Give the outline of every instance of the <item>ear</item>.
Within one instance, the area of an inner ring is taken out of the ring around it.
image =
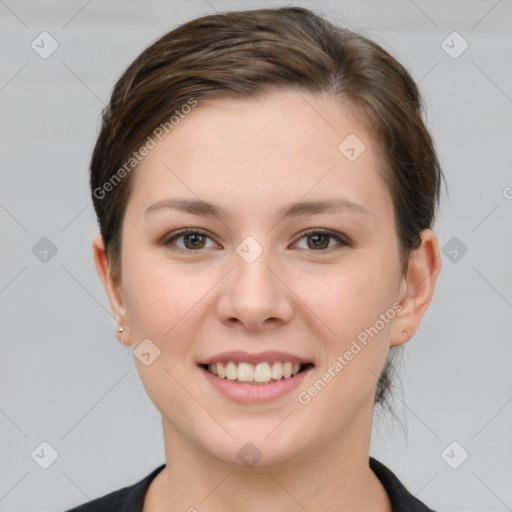
[[[391,345],[401,345],[410,339],[416,331],[424,314],[428,308],[432,298],[436,281],[440,271],[441,263],[437,238],[433,230],[427,229],[421,232],[421,246],[410,254],[408,269],[401,282],[399,296],[399,300],[402,308],[395,317],[391,335]]]
[[[131,340],[127,315],[121,288],[121,283],[114,280],[112,276],[111,267],[105,248],[104,242],[101,234],[97,234],[93,241],[93,249],[94,259],[98,275],[104,287],[108,297],[113,315],[119,327],[122,327],[123,332],[115,331],[119,341],[125,345],[131,345]]]

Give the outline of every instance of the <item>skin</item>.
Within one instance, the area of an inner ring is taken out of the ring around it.
[[[411,254],[408,272],[404,276],[400,264],[391,195],[380,173],[382,164],[375,141],[349,106],[326,96],[280,91],[256,100],[219,99],[202,102],[144,158],[136,172],[123,223],[120,278],[115,282],[100,234],[93,243],[96,266],[111,303],[113,314],[126,331],[118,336],[121,342],[134,348],[147,337],[160,349],[160,356],[147,367],[134,358],[145,389],[162,416],[167,465],[150,486],[144,504],[144,512],[181,510],[248,511],[392,510],[384,488],[368,466],[368,458],[374,394],[390,346],[409,341],[429,305],[441,264],[436,236],[430,229],[422,233],[422,246]],[[242,350],[253,353],[276,349],[304,357],[316,365],[298,390],[266,404],[239,404],[218,393],[204,377],[196,364],[205,358],[229,350]],[[297,392],[308,389],[349,347],[358,334],[373,324],[396,302],[403,308],[306,406],[298,403]],[[348,209],[282,218],[278,211],[295,201],[344,198],[363,206],[370,213],[361,213]],[[206,217],[162,207],[146,214],[147,207],[169,197],[200,198],[226,210],[226,214]],[[197,228],[210,233],[197,250],[182,237],[164,245],[172,233],[182,228]],[[332,238],[320,238],[327,248],[316,249],[311,236],[301,239],[303,230],[314,228],[334,231],[351,240],[347,246]],[[251,236],[263,247],[263,253],[249,265],[235,250],[246,236]],[[337,148],[349,134],[355,134],[367,147],[352,163]],[[246,468],[236,454],[249,441],[263,454],[256,465]]]

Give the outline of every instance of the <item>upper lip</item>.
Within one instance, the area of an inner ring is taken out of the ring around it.
[[[263,362],[276,362],[274,361],[288,362],[304,364],[311,364],[310,360],[287,353],[276,351],[269,351],[257,353],[248,353],[244,351],[229,351],[214,355],[198,363],[200,365],[206,365],[215,363],[232,361],[236,363],[245,362],[255,364]]]

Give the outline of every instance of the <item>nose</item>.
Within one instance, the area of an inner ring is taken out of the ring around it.
[[[217,314],[219,319],[229,326],[243,326],[248,330],[255,331],[274,328],[287,323],[292,319],[294,311],[294,295],[286,283],[286,279],[283,270],[278,261],[272,259],[267,251],[263,252],[255,261],[249,262],[245,260],[237,254],[233,255],[233,268],[222,282],[222,287],[217,303]]]

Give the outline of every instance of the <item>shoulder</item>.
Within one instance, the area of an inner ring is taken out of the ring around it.
[[[141,512],[145,494],[151,482],[156,476],[166,465],[162,464],[148,475],[138,482],[134,484],[115,491],[68,510],[65,512]]]
[[[379,479],[387,492],[392,506],[392,512],[435,512],[409,492],[400,481],[394,473],[383,464],[370,456],[370,467]]]

